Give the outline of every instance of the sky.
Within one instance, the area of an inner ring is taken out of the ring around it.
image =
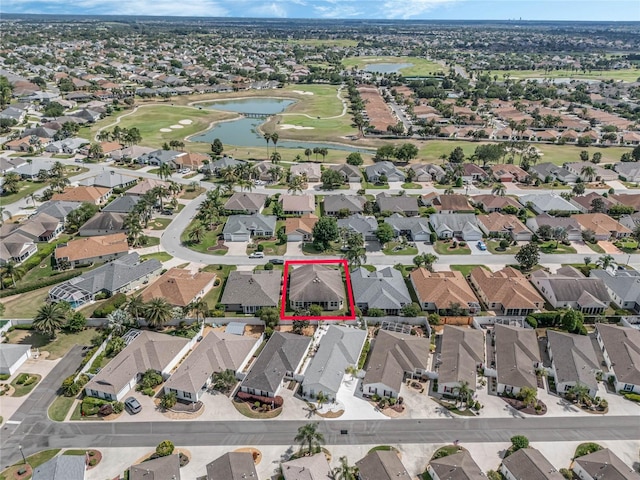
[[[91,15],[139,15],[229,17],[296,18],[391,19],[486,20],[505,20],[512,19],[535,20],[594,21],[640,21],[640,0],[418,0],[0,0],[0,13],[86,14]]]

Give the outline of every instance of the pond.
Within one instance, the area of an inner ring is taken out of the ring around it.
[[[365,66],[364,71],[375,73],[383,74],[390,73],[400,73],[400,70],[413,66],[413,63],[376,63],[374,64],[369,64]]]
[[[251,118],[243,117],[239,119],[219,123],[212,128],[200,134],[192,136],[191,141],[212,143],[215,138],[219,138],[223,144],[241,147],[266,147],[266,142],[257,128],[265,122],[265,118]],[[205,108],[242,113],[265,114],[277,114],[282,112],[296,101],[295,100],[275,98],[247,98],[243,99],[214,101],[201,107]],[[371,153],[371,150],[345,145],[317,142],[310,142],[280,139],[277,144],[280,148],[326,148],[332,150],[341,150],[353,152]]]

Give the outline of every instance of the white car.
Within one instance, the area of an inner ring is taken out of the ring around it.
[[[254,258],[264,258],[264,253],[262,252],[254,252],[249,255],[249,258],[253,259]]]

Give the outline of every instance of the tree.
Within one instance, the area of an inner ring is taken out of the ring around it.
[[[635,162],[640,162],[640,145],[634,148],[631,153],[631,156]]]
[[[160,442],[156,448],[156,454],[161,457],[166,456],[168,456],[172,454],[175,448],[174,444],[169,440],[165,440],[161,442]]]
[[[585,193],[586,189],[584,183],[580,182],[578,183],[576,183],[573,188],[572,191],[575,195],[582,195]],[[593,199],[596,200],[600,200],[598,199]]]
[[[357,268],[366,262],[366,249],[364,243],[364,239],[361,233],[351,233],[347,238],[346,247],[347,249],[342,257],[346,259],[350,268]]]
[[[415,303],[408,304],[403,307],[402,306],[401,312],[403,316],[410,317],[416,317],[421,314],[421,309],[419,305],[418,304],[414,302]]]
[[[309,308],[309,314],[312,316],[318,316],[322,315],[323,310],[321,306],[316,304],[312,304]]]
[[[65,330],[73,333],[82,331],[85,329],[87,322],[86,317],[80,312],[73,312],[69,317],[65,326]]]
[[[348,460],[346,456],[342,456],[339,460],[341,464],[333,470],[333,477],[337,480],[357,480],[356,471],[356,467],[349,465]]]
[[[304,189],[306,185],[306,181],[305,176],[301,175],[294,175],[290,180],[288,184],[288,193],[301,193]]]
[[[596,213],[605,213],[606,209],[606,206],[603,198],[597,197],[592,199],[591,205],[591,212]]]
[[[363,160],[361,154],[358,152],[351,152],[346,158],[346,163],[350,165],[357,166],[359,166],[363,164]]]
[[[516,255],[515,258],[519,264],[522,270],[527,271],[534,267],[534,266],[538,264],[540,256],[539,249],[537,245],[533,243],[525,244]]]
[[[380,147],[376,150],[376,158],[384,160],[387,160],[395,156],[395,148],[392,144],[387,144]]]
[[[375,233],[378,240],[382,245],[383,247],[394,238],[394,233],[393,229],[390,225],[386,223],[381,223]]]
[[[219,138],[216,138],[211,145],[211,151],[213,155],[218,156],[222,154],[224,150],[223,144]]]
[[[103,154],[103,149],[101,144],[97,143],[94,143],[90,145],[88,152],[88,157],[91,159],[98,159],[102,158]]]
[[[316,448],[319,449],[324,441],[324,437],[321,433],[317,431],[319,424],[317,423],[309,423],[298,428],[298,432],[293,441],[300,443],[301,448],[308,447],[307,454],[311,456],[316,453]]]
[[[2,285],[4,285],[3,278],[10,278],[14,288],[16,287],[16,281],[20,280],[25,274],[25,270],[12,261],[10,261],[4,265],[0,269],[0,279],[2,279]]]
[[[163,325],[172,318],[172,306],[163,298],[152,298],[145,306],[144,313],[144,317],[148,325],[155,328]]]
[[[586,162],[589,161],[589,154],[587,150],[582,150],[579,155],[580,159],[582,162]]]
[[[267,157],[269,157],[269,143],[271,140],[271,134],[269,133],[265,133],[264,132],[263,137],[266,142],[267,146]]]
[[[395,157],[400,161],[405,162],[409,162],[418,156],[418,148],[411,143],[405,143],[397,149],[396,149],[395,153]]]
[[[321,251],[325,251],[329,249],[332,242],[338,240],[338,230],[337,221],[334,217],[322,216],[313,227],[313,241],[315,248]]]
[[[304,154],[307,158],[308,163],[310,160],[310,156],[311,156],[313,152],[312,149],[308,148],[306,148],[304,152]]]
[[[583,324],[584,320],[584,316],[581,312],[576,310],[570,309],[562,316],[562,326],[566,331],[571,332],[579,331]]]
[[[530,407],[530,406],[535,408],[537,405],[537,390],[538,389],[526,386],[521,388],[520,392],[518,394],[519,397],[525,405],[525,406]]]
[[[321,178],[323,189],[329,190],[333,190],[339,188],[343,183],[343,179],[339,172],[335,170],[331,169],[326,169],[321,173]]]
[[[274,328],[278,323],[280,318],[278,309],[275,307],[262,307],[258,313],[259,318],[264,322],[266,327],[270,328]]]
[[[513,452],[524,448],[528,448],[529,444],[529,442],[528,438],[522,435],[518,435],[511,437],[512,449]]]
[[[272,142],[274,146],[274,150],[277,151],[277,144],[279,137],[278,133],[275,132],[271,134],[271,142]]]
[[[608,254],[604,255],[603,255],[597,260],[596,264],[600,266],[601,268],[605,270],[609,267],[614,263],[614,259],[612,255]]]
[[[198,221],[192,228],[189,232],[188,235],[189,240],[196,244],[202,243],[201,242],[204,237],[206,233],[204,225]]]
[[[213,384],[214,389],[223,392],[228,392],[238,381],[233,370],[227,369],[219,372],[215,372],[212,376]]]
[[[56,102],[50,102],[43,111],[43,115],[46,117],[54,117],[54,118],[62,116],[64,113],[64,107],[60,103]]]
[[[496,183],[493,185],[491,193],[496,195],[503,196],[505,195],[506,191],[506,187],[504,184],[499,182],[500,183]]]
[[[309,320],[294,320],[292,323],[292,332],[298,335],[303,335],[304,329],[308,327],[310,323]],[[313,310],[317,313],[317,309],[318,305],[313,305],[309,308],[311,309],[311,307],[317,307]],[[322,312],[322,310],[320,306],[320,315]]]
[[[46,303],[39,308],[32,324],[34,329],[52,338],[56,338],[56,331],[62,328],[66,320],[67,311],[62,304],[56,303]]]
[[[592,157],[591,160],[592,163],[596,164],[600,163],[600,162],[602,158],[602,153],[598,152],[595,152]]]
[[[126,346],[126,344],[123,338],[116,336],[111,339],[107,344],[105,349],[105,353],[107,357],[113,357],[120,353]]]
[[[21,179],[20,175],[15,172],[7,172],[4,177],[4,181],[2,185],[4,194],[14,194],[19,192],[20,188],[20,183]]]
[[[271,155],[270,159],[273,164],[279,164],[282,158],[280,153],[276,151],[274,151]]]
[[[172,408],[176,405],[177,401],[177,397],[176,393],[172,392],[168,393],[165,393],[161,399],[160,401],[160,405],[163,409],[167,410]]]
[[[454,393],[457,397],[460,402],[461,406],[464,405],[469,405],[469,404],[473,398],[473,391],[470,387],[468,381],[461,381],[459,385],[454,388]]]
[[[450,154],[448,160],[449,158],[449,162],[454,163],[463,163],[465,158],[464,150],[460,147],[456,147]]]
[[[586,166],[583,166],[580,173],[584,180],[591,182],[595,176],[596,175],[596,171],[594,167],[589,165],[584,165]]]
[[[318,408],[321,408],[321,406],[329,401],[329,397],[323,392],[321,391],[320,390],[316,396],[316,400]]]
[[[171,177],[172,173],[172,171],[171,166],[167,163],[162,163],[158,169],[158,170],[157,174],[160,179],[164,179],[165,180]]]

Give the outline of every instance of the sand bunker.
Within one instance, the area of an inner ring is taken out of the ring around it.
[[[292,90],[292,92],[302,95],[314,95],[314,93],[313,92],[297,90]]]
[[[183,125],[175,124],[177,125],[172,125],[168,128],[173,129],[181,129],[185,127]]]
[[[173,131],[169,128],[160,128],[159,131],[165,133],[166,133]]]
[[[192,120],[188,119],[182,119],[184,120],[180,120],[178,123],[182,125],[190,125],[194,122]]]
[[[297,126],[295,125],[287,124],[283,124],[279,126],[281,130],[287,130],[291,129],[296,130],[311,130],[315,128],[313,127]]]

